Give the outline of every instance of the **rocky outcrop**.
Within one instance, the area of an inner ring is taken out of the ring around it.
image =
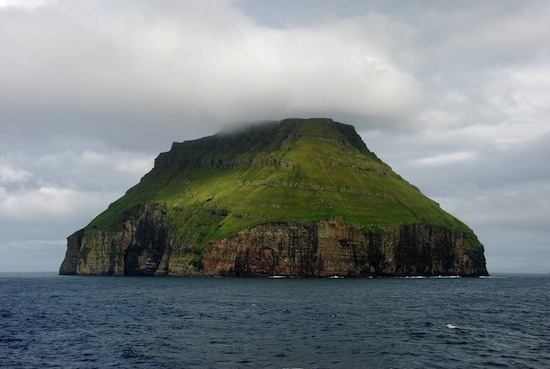
[[[159,205],[148,205],[137,219],[125,219],[122,229],[118,231],[97,229],[92,227],[80,230],[68,237],[68,246],[66,256],[60,268],[60,274],[69,275],[73,274],[86,275],[145,275],[166,274],[163,267],[166,263],[162,264],[167,242],[168,229],[165,223],[165,212]]]
[[[79,260],[81,257],[80,251],[82,247],[82,240],[84,232],[84,229],[80,229],[82,230],[77,231],[67,238],[67,249],[65,257],[60,267],[60,275],[66,275],[77,274]]]
[[[69,237],[67,256],[61,268],[61,274],[102,275],[162,275],[261,276],[281,275],[292,276],[396,276],[419,275],[429,276],[446,275],[477,276],[487,274],[482,246],[473,234],[448,231],[445,227],[420,224],[382,227],[376,232],[364,230],[338,220],[316,222],[311,224],[271,223],[240,231],[236,235],[216,242],[212,242],[199,254],[181,253],[182,245],[177,244],[166,227],[162,209],[158,207],[148,207],[137,221],[127,221],[122,231],[109,233],[99,230],[79,231]]]

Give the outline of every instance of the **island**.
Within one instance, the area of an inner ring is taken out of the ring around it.
[[[239,276],[363,277],[381,276],[488,276],[483,246],[468,226],[447,212],[400,176],[369,150],[353,126],[325,118],[293,119],[263,122],[223,131],[208,137],[173,144],[171,150],[157,156],[153,169],[87,226],[68,237],[67,252],[60,268],[61,275]]]

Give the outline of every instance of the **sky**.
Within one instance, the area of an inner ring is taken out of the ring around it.
[[[469,225],[484,245],[489,272],[550,272],[550,47],[550,2],[543,0],[397,0],[393,1],[333,0],[210,0],[204,1],[0,0],[0,272],[57,271],[66,252],[66,237],[85,226],[152,168],[155,156],[170,149],[171,144],[210,135],[237,123],[300,117],[328,117],[354,126],[371,151],[440,206]]]

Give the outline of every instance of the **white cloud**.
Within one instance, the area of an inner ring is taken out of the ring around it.
[[[0,46],[10,54],[10,61],[0,71],[4,87],[0,91],[0,103],[15,114],[24,116],[31,110],[76,116],[79,121],[91,114],[96,115],[93,122],[83,124],[97,136],[111,131],[110,123],[119,118],[117,125],[127,126],[122,133],[141,131],[141,139],[147,135],[140,126],[152,123],[166,125],[162,120],[188,125],[198,121],[231,123],[242,120],[276,118],[299,115],[321,115],[350,114],[355,116],[392,118],[396,125],[418,110],[422,97],[421,85],[414,75],[399,66],[380,42],[366,35],[362,28],[367,19],[336,21],[310,28],[272,29],[254,23],[224,0],[205,7],[196,2],[174,7],[172,14],[148,5],[122,6],[94,9],[100,16],[90,15],[88,7],[62,1],[46,16],[38,11],[29,17],[14,15],[0,23]],[[77,132],[80,125],[76,122],[55,123],[68,132]],[[382,120],[371,120],[371,124],[381,124]]]
[[[32,177],[32,173],[24,169],[17,169],[10,166],[5,166],[7,165],[0,164],[0,182],[5,184],[15,182],[26,182]]]
[[[32,10],[54,3],[58,0],[0,0],[0,11],[4,9],[15,8],[19,9]]]
[[[457,162],[467,161],[475,159],[478,155],[478,153],[470,151],[460,151],[462,152],[457,152],[441,154],[434,156],[423,158],[417,159],[413,162],[419,165],[423,166],[444,165],[449,166],[454,164]]]
[[[0,168],[0,180],[7,185],[0,188],[0,218],[5,221],[62,223],[71,218],[88,218],[88,222],[110,203],[123,194],[125,190],[134,185],[153,167],[153,156],[128,152],[100,152],[92,150],[86,150],[82,152],[68,151],[45,155],[36,159],[26,157],[22,154],[4,159],[4,164]],[[28,168],[34,171],[14,170],[7,160],[11,160],[16,165],[25,161]],[[18,186],[7,187],[16,181],[24,182]]]
[[[106,201],[110,196],[104,193],[98,194],[80,192],[73,189],[53,186],[44,186],[36,188],[28,189],[12,192],[0,187],[0,218],[4,220],[31,221],[41,220],[47,222],[58,221],[69,217],[78,215],[84,209],[97,209],[103,207],[101,204],[98,208],[98,199],[102,202]]]

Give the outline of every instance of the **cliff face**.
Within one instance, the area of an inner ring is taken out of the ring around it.
[[[322,221],[313,224],[301,225],[285,223],[269,224],[242,231],[232,237],[209,245],[204,254],[203,264],[203,273],[210,275],[248,276],[261,275],[350,276],[465,275],[487,275],[482,249],[472,255],[468,244],[478,242],[466,234],[450,232],[442,227],[422,225],[405,225],[394,227],[387,227],[383,234],[376,234],[339,221]]]
[[[271,223],[240,231],[235,235],[207,245],[199,258],[192,259],[175,251],[177,246],[170,242],[170,233],[163,218],[163,212],[158,206],[146,210],[137,222],[128,221],[121,232],[105,232],[101,230],[79,231],[69,237],[67,256],[60,270],[61,274],[102,275],[161,275],[260,276],[282,275],[293,276],[362,276],[459,275],[466,276],[487,275],[483,248],[473,234],[450,231],[444,227],[418,224],[385,227],[381,232],[376,233],[364,230],[339,220],[321,221],[309,224],[281,223]]]
[[[68,237],[68,247],[66,256],[60,268],[60,274],[101,275],[145,275],[166,274],[165,270],[167,261],[163,259],[167,243],[168,229],[165,222],[166,213],[159,205],[148,205],[137,219],[129,219],[125,221],[121,231],[104,230],[95,228],[82,229]]]
[[[471,229],[449,214],[394,172],[368,149],[352,126],[334,122],[329,119],[292,119],[248,128],[238,132],[225,133],[183,143],[175,143],[170,151],[159,155],[151,172],[87,226],[69,237],[66,256],[60,268],[60,274],[99,275],[209,275],[252,276],[283,275],[328,276],[487,275],[483,247]]]

